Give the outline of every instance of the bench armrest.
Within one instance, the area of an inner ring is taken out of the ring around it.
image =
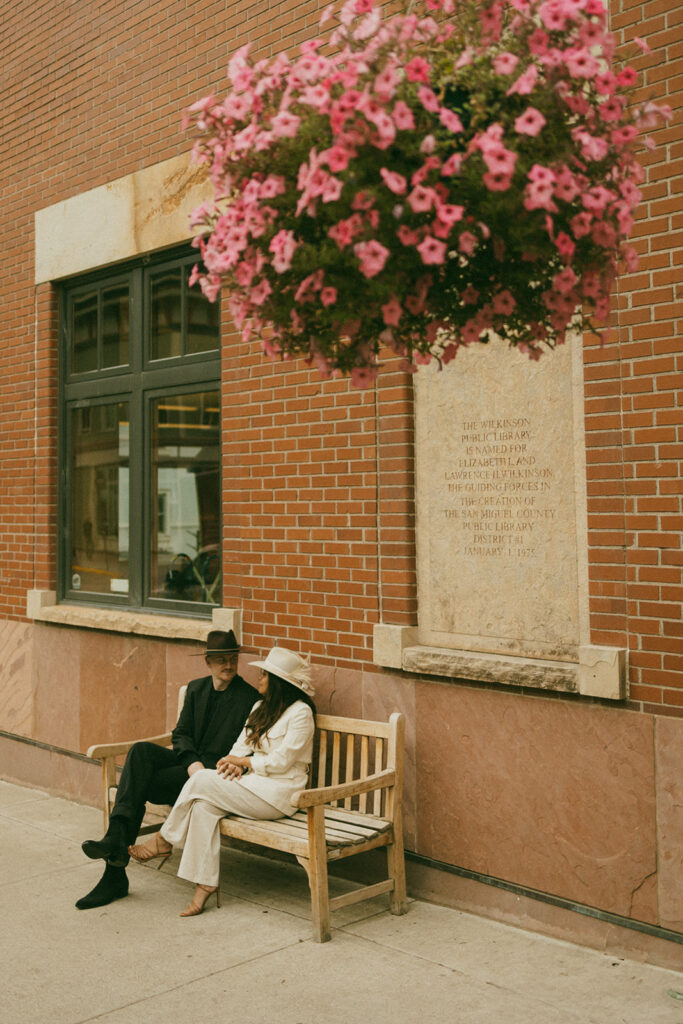
[[[395,783],[396,775],[394,769],[386,769],[362,779],[336,785],[305,790],[301,790],[293,794],[291,798],[292,805],[301,809],[325,804],[377,789],[392,787]]]
[[[101,760],[106,757],[117,756],[126,753],[137,742],[147,742],[154,743],[161,746],[168,746],[171,742],[171,732],[152,737],[147,737],[140,740],[135,740],[106,744],[97,744],[88,748],[87,753],[88,757]]]

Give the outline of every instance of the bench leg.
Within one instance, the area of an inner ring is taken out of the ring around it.
[[[308,809],[308,822],[310,859],[307,867],[311,897],[313,934],[313,940],[321,943],[331,940],[326,846],[324,822],[324,809],[321,805]]]
[[[397,915],[405,914],[408,910],[406,894],[405,860],[402,842],[394,842],[386,847],[388,877],[394,880],[394,888],[389,894],[389,908],[391,913]]]

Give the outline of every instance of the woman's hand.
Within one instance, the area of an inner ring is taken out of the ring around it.
[[[240,757],[233,755],[226,755],[219,760],[216,767],[217,773],[221,776],[228,779],[238,779],[244,774],[245,770],[249,767],[250,759],[246,757]]]

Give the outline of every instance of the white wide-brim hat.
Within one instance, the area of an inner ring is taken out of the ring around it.
[[[309,695],[313,695],[315,691],[310,680],[310,669],[307,661],[294,652],[284,648],[275,646],[271,649],[264,661],[257,661],[248,663],[287,681]]]

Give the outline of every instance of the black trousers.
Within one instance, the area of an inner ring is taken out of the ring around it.
[[[127,845],[135,843],[145,811],[146,801],[161,804],[173,804],[189,776],[186,768],[179,761],[173,750],[148,742],[138,742],[133,745],[128,752],[119,782],[115,803],[110,818],[125,819],[126,839]]]

